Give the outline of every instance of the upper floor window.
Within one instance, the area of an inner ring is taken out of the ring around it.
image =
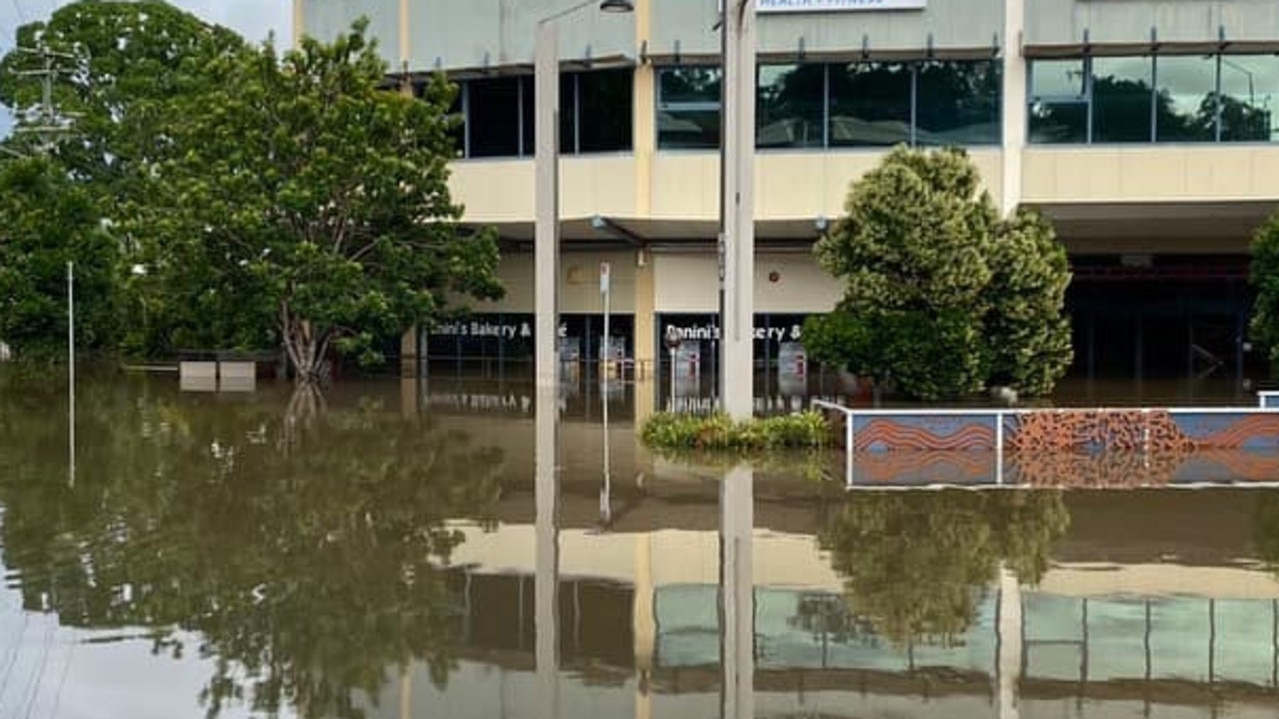
[[[1000,139],[1000,76],[998,63],[991,60],[970,61],[862,62],[843,64],[765,64],[758,67],[757,116],[757,147],[768,148],[880,147],[903,143],[919,145],[997,145]],[[688,66],[661,69],[658,76],[658,148],[718,148],[720,129],[720,74],[718,68]]]
[[[718,148],[720,139],[720,101],[721,91],[720,70],[716,67],[686,66],[661,69],[658,75],[657,120],[657,140],[659,148]]]
[[[630,151],[632,147],[633,70],[624,68],[561,74],[560,82],[560,150],[566,154]],[[464,120],[461,132],[461,156],[474,158],[532,156],[534,152],[535,126],[535,91],[533,78],[527,76],[467,80],[460,82],[460,111]]]
[[[1267,142],[1279,139],[1279,128],[1269,108],[1279,91],[1279,59],[1272,55],[1259,56],[1211,54],[1075,58],[1031,61],[1030,72],[1029,140],[1033,143]]]

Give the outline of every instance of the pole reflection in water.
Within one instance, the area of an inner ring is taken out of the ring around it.
[[[997,659],[996,675],[999,719],[1017,719],[1020,715],[1017,695],[1023,656],[1022,642],[1023,612],[1020,580],[1005,562],[1001,561],[998,578],[997,622],[996,629]]]
[[[558,597],[559,569],[558,505],[559,500],[558,471],[559,445],[558,384],[550,382],[538,382],[535,410],[535,532],[536,538],[535,619],[538,716],[544,719],[557,719],[560,715]]]
[[[721,719],[754,719],[754,587],[752,534],[754,521],[753,500],[754,470],[748,465],[739,465],[725,474],[720,489],[720,612],[722,681],[721,686]]]

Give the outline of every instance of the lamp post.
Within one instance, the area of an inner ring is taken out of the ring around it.
[[[559,78],[558,37],[554,21],[598,3],[600,11],[616,13],[633,11],[632,0],[585,0],[537,22],[534,50],[535,126],[535,278],[535,369],[536,391],[535,430],[536,581],[535,590],[536,660],[540,713],[549,718],[559,716],[557,681],[558,667],[558,536],[557,517],[558,491],[556,469],[558,450],[558,424],[560,363],[556,346],[558,337],[559,215],[558,171],[559,157]]]
[[[736,420],[746,419],[753,415],[754,246],[754,181],[756,66],[754,35],[756,0],[723,0],[724,14],[721,27],[722,55],[721,222],[719,241],[721,330],[719,368],[721,409]]]

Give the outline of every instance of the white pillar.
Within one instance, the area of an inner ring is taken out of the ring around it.
[[[720,388],[721,409],[734,418],[743,419],[753,415],[754,229],[754,178],[756,67],[754,30],[755,18],[755,0],[726,0],[723,28],[723,116],[721,186],[721,218],[720,255],[722,279],[720,360]]]
[[[1027,82],[1027,67],[1022,51],[1024,30],[1025,0],[1005,0],[1005,20],[1003,38],[1002,67],[1002,135],[1003,141],[1002,186],[1000,210],[1005,217],[1011,216],[1021,203],[1023,186],[1023,154],[1027,140],[1028,109]]]
[[[535,47],[535,269],[535,367],[537,384],[559,387],[559,364],[556,349],[558,330],[559,221],[558,158],[559,94],[557,29],[551,21],[538,24]]]
[[[558,211],[558,115],[559,99],[557,30],[550,21],[538,24],[535,46],[535,183],[535,362],[536,384],[535,433],[536,574],[535,587],[536,672],[539,716],[551,719],[559,716],[558,673],[558,589],[557,482],[559,362],[556,349],[558,317],[558,258],[559,250]]]
[[[748,465],[740,465],[726,474],[720,487],[720,571],[721,659],[723,678],[721,688],[721,719],[755,719],[753,690],[754,672],[753,650],[754,634],[753,555],[753,469]]]

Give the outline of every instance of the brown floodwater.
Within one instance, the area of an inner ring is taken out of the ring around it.
[[[85,377],[77,386],[73,442],[63,377],[38,382],[0,374],[0,558],[7,578],[0,592],[0,718],[346,717],[699,717],[1274,718],[1279,705],[1279,490],[1241,485],[1190,489],[846,490],[839,457],[782,456],[749,471],[651,454],[637,443],[634,425],[667,397],[667,385],[572,383],[561,392],[556,482],[535,482],[534,391],[525,379],[435,375],[427,381],[346,381],[315,397],[263,382],[250,392],[181,391],[173,375]],[[1189,393],[1195,403],[1230,402],[1230,395]]]

